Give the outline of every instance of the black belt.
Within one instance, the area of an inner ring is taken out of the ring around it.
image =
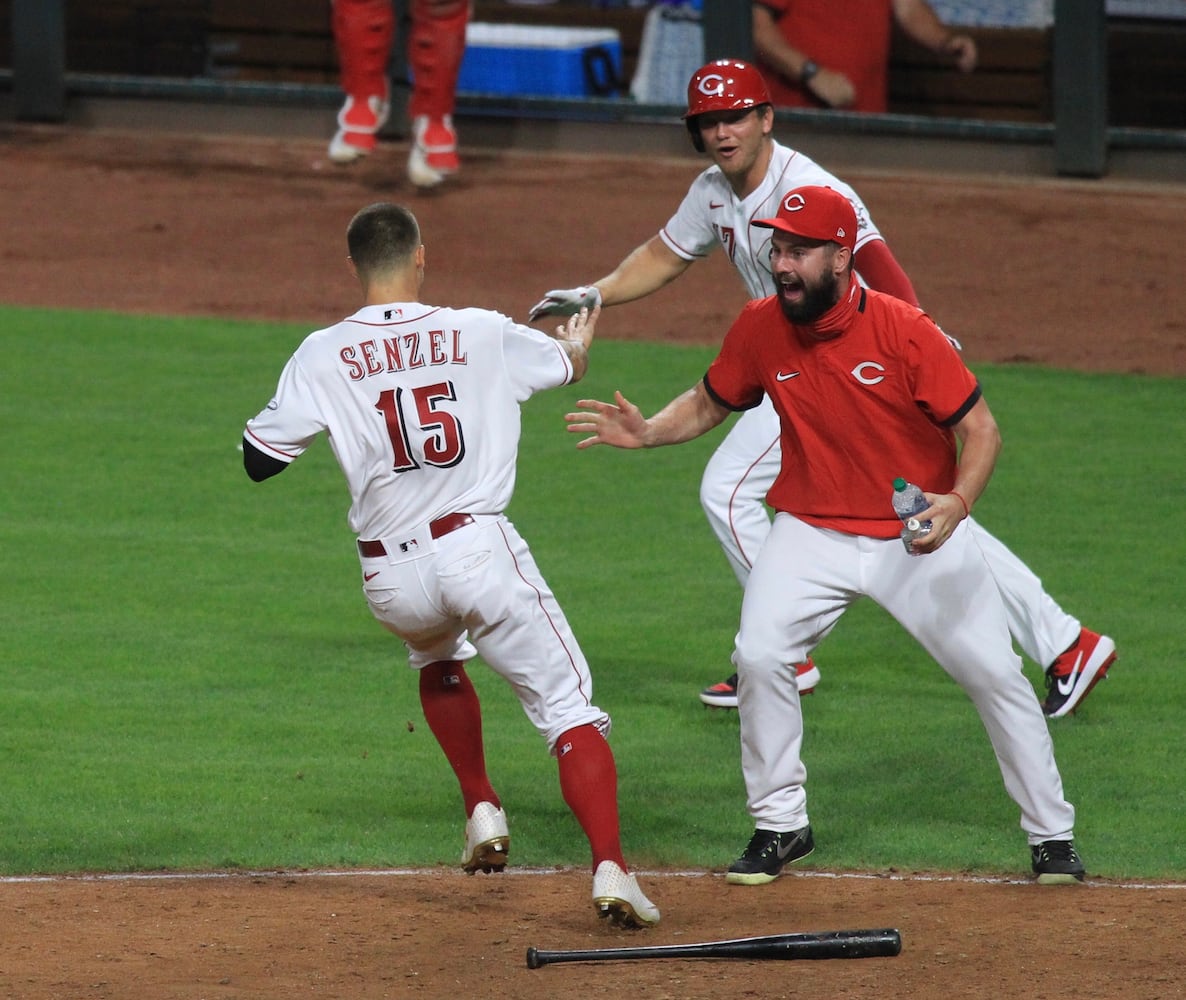
[[[428,526],[430,535],[434,539],[438,539],[464,526],[474,522],[473,516],[467,513],[453,513],[431,521]],[[384,557],[388,554],[386,548],[380,540],[365,540],[359,539],[357,543],[360,555],[366,558]]]

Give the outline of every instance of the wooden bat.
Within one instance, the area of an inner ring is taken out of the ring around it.
[[[527,950],[527,966],[533,970],[547,964],[567,962],[670,958],[737,958],[761,960],[860,958],[897,956],[901,950],[901,936],[897,929],[875,929],[792,933],[689,944],[545,951],[530,946]]]

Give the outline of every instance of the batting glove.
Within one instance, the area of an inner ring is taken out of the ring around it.
[[[591,310],[602,303],[599,289],[593,285],[569,289],[549,290],[543,298],[533,306],[529,312],[529,320],[533,321],[545,315],[572,316],[586,306]]]

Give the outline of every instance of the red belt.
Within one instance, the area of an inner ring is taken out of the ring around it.
[[[431,521],[428,526],[430,534],[433,539],[438,539],[466,525],[473,523],[474,519],[469,513],[453,513]],[[360,555],[366,558],[382,557],[387,555],[387,550],[380,540],[365,540],[359,539],[357,544]]]

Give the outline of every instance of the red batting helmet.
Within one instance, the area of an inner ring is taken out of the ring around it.
[[[772,102],[765,81],[758,70],[750,64],[740,60],[720,59],[701,67],[690,79],[687,90],[687,109],[685,118],[711,111],[747,109]]]
[[[709,63],[697,70],[690,79],[687,89],[687,109],[683,117],[697,151],[703,152],[704,148],[695,119],[698,115],[709,112],[752,109],[772,103],[766,82],[759,71],[750,63],[733,59],[720,59]]]

